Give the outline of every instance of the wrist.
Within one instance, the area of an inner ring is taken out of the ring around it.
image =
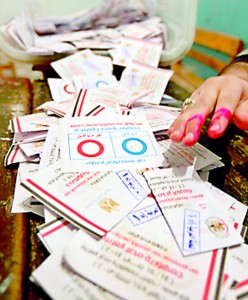
[[[248,61],[247,59],[247,62],[241,61],[236,61],[233,62],[221,71],[219,75],[232,75],[237,77],[248,82]],[[248,57],[246,58],[248,59]]]

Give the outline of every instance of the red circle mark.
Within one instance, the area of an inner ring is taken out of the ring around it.
[[[104,146],[99,142],[95,140],[86,140],[81,142],[80,142],[77,147],[77,151],[83,156],[88,157],[95,157],[99,156],[103,153],[104,149]],[[96,144],[99,148],[98,152],[91,154],[85,153],[82,149],[83,145],[87,144],[85,143],[92,143]]]
[[[68,88],[69,84],[66,84],[64,87],[64,91],[69,94],[73,94],[75,93],[70,91],[66,88]]]

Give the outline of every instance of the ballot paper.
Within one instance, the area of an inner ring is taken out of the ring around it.
[[[228,295],[231,294],[233,298],[228,297],[227,300],[230,299],[247,299],[248,295],[248,280],[245,280],[236,285],[235,286],[229,293]]]
[[[161,29],[155,25],[161,24],[160,23],[160,21],[158,17],[154,17],[149,19],[150,24],[148,24],[148,20],[144,21],[127,24],[120,27],[119,31],[123,36],[131,38],[142,39],[146,39],[149,37],[158,35],[161,33]]]
[[[231,196],[217,188],[208,182],[205,182],[206,185],[210,190],[214,197],[217,204],[217,205],[221,206],[222,210],[227,212],[229,217],[230,222],[237,232],[239,232],[242,236],[246,236],[245,235],[246,226],[243,225],[247,212],[248,207]]]
[[[78,41],[85,38],[93,38],[96,36],[97,32],[96,30],[83,30],[74,32],[66,33],[59,33],[55,35],[48,34],[48,35],[35,36],[34,43],[35,46],[39,49],[45,49],[46,46],[52,44],[60,42],[71,41],[71,42],[76,41]]]
[[[163,169],[145,172],[144,175],[167,221],[181,251],[183,255],[187,256],[225,247],[236,245],[243,243],[243,239],[239,233],[235,230],[229,219],[228,215],[216,202],[210,191],[206,187],[204,183],[199,177],[193,167],[172,168]]]
[[[93,75],[91,74],[101,75],[105,74],[109,76],[112,76],[113,66],[110,57],[106,57],[94,54],[93,52],[88,49],[77,52],[77,53],[58,60],[51,63],[52,68],[59,74],[62,79],[72,82],[74,76],[84,76],[88,74]]]
[[[13,144],[18,145],[16,144],[26,143],[38,141],[44,140],[46,139],[47,131],[48,130],[41,130],[43,131],[26,132],[22,132],[14,133],[13,139],[12,142]]]
[[[51,122],[52,118],[51,114],[60,117],[69,117],[73,114],[72,113],[75,103],[76,96],[75,99],[61,102],[55,101],[47,101],[42,104],[35,109],[39,110],[43,110],[48,117],[47,120],[47,125],[52,126],[50,125],[55,125],[59,123],[57,117],[53,116],[54,120],[55,121]],[[45,120],[43,120],[43,125],[45,122]],[[40,122],[38,121],[33,121],[36,122]]]
[[[141,99],[141,102],[138,102],[136,107],[135,103],[134,106],[130,112],[131,115],[144,115],[146,118],[153,132],[164,130],[168,129],[173,122],[177,117],[180,114],[177,110],[164,107],[155,105],[146,105],[142,106],[142,104],[144,104]]]
[[[13,143],[8,150],[4,158],[4,165],[5,167],[9,165],[18,163],[23,162],[39,162],[39,156],[37,155],[31,156],[29,157],[24,154],[19,145],[14,145]]]
[[[48,115],[42,112],[41,113],[31,114],[18,117],[15,118],[11,120],[11,131],[14,133],[18,133],[22,132],[23,133],[28,132],[43,131],[41,130],[47,131],[49,126],[58,122],[58,118],[49,116]]]
[[[150,94],[152,91],[147,90],[141,91],[133,91],[128,90],[123,86],[119,84],[113,84],[105,87],[94,89],[81,89],[78,94],[75,102],[72,114],[73,117],[88,116],[92,115],[93,116],[108,112],[109,115],[118,114],[122,114],[122,109],[130,108],[138,101]]]
[[[36,141],[27,143],[23,143],[19,144],[19,146],[21,150],[25,155],[29,157],[29,156],[40,155],[40,153],[42,153],[44,145],[44,140],[42,141]]]
[[[62,165],[61,165],[63,172],[71,172],[109,170],[135,169],[162,166],[163,157],[159,148],[156,140],[149,126],[144,118],[125,116],[111,116],[104,118],[99,117],[84,117],[64,118],[60,120],[60,145]]]
[[[19,164],[16,181],[13,201],[11,211],[11,213],[23,213],[32,212],[41,216],[45,215],[44,214],[44,211],[43,206],[39,201],[34,198],[33,198],[31,193],[21,186],[21,182],[23,181],[34,174],[38,171],[38,164],[36,163],[28,163],[24,162]]]
[[[162,43],[156,43],[136,38],[124,37],[119,45],[113,50],[109,51],[113,59],[113,63],[116,65],[126,66],[134,60],[136,61],[150,66],[157,67],[159,63],[163,47]]]
[[[116,108],[118,105],[117,96],[109,92],[102,91],[101,89],[81,89],[78,94],[75,103],[72,114],[73,117],[76,117],[92,115],[97,115],[107,108],[110,110],[108,114],[115,114]]]
[[[191,147],[187,147],[180,143],[176,143],[169,139],[164,139],[161,141],[159,141],[159,146],[160,144],[165,160],[164,165],[167,167],[184,167],[189,166],[194,164],[195,170],[201,169],[207,166],[220,160],[221,158],[203,146],[199,143],[197,143]]]
[[[134,61],[132,61],[125,69],[122,74],[120,81],[120,83],[127,87],[129,89],[138,89],[153,90],[152,94],[147,96],[148,102],[152,104],[160,104],[163,95],[169,80],[173,73],[173,71],[159,68],[151,67],[151,66]]]
[[[39,231],[38,236],[45,246],[47,250],[51,253],[57,252],[57,253],[62,251],[64,247],[70,240],[78,229],[69,222],[65,220],[60,218],[52,221],[48,223],[45,223],[39,226],[38,229]]]
[[[92,39],[82,39],[79,41],[72,41],[71,44],[72,44],[79,50],[85,49],[98,50],[103,50],[108,51],[106,50],[112,49],[116,47],[116,43],[113,41],[105,41],[100,38],[99,35],[94,40]]]
[[[74,272],[73,272],[67,268],[63,261],[62,252],[57,252],[52,254],[32,273],[31,280],[39,286],[54,300],[77,300],[81,299],[108,300],[118,300],[119,298],[109,293],[100,287],[86,280]]]
[[[100,88],[111,85],[116,83],[117,81],[116,77],[113,75],[106,75],[101,74],[97,75],[88,74],[84,76],[74,76],[73,78],[73,82],[77,91],[79,91],[82,89],[93,89]]]
[[[7,24],[1,27],[2,32],[15,44],[24,51],[31,55],[51,55],[55,52],[61,53],[74,51],[81,47],[97,49],[98,48],[112,48],[118,40],[121,35],[119,30],[123,24],[136,23],[140,24],[139,29],[129,29],[129,35],[135,31],[136,33],[140,32],[140,37],[148,39],[154,37],[161,40],[163,33],[161,19],[152,17],[155,13],[153,6],[149,2],[145,3],[137,1],[101,1],[95,8],[74,12],[76,13],[65,16],[55,16],[47,18],[42,18],[40,12],[44,10],[36,3],[29,3],[29,9],[32,5],[30,16],[30,10],[26,10],[22,13],[21,17],[17,16]],[[124,30],[123,35],[127,34],[128,29]],[[112,33],[107,33],[108,30],[112,30]],[[146,20],[143,24],[142,20]]]
[[[223,267],[224,269],[224,280],[221,292],[220,299],[222,300],[227,299],[231,299],[231,295],[235,299],[246,299],[248,292],[248,258],[247,254],[248,248],[247,244],[242,244],[242,245],[235,247],[228,248],[227,251],[225,263]]]
[[[112,94],[115,95],[117,101],[120,106],[126,108],[131,108],[139,104],[140,101],[143,101],[141,105],[145,105],[149,104],[145,101],[147,97],[146,96],[151,94],[153,92],[152,90],[138,89],[128,89],[123,85],[119,82],[115,84],[109,85],[105,87],[101,87],[103,88],[101,90]]]
[[[47,80],[51,94],[51,96],[54,101],[61,102],[69,100],[73,100],[75,96],[76,91],[74,85],[70,82],[60,78],[48,78]]]
[[[243,227],[243,223],[247,214],[248,208],[248,206],[246,205],[234,198],[234,201],[232,205],[229,209],[229,212],[230,218],[233,223],[233,224],[237,231],[239,231],[241,234]],[[231,197],[230,195],[227,196]]]
[[[156,211],[156,204],[152,198],[147,198],[119,224],[99,241],[93,239],[83,231],[79,231],[65,248],[64,253],[64,259],[70,270],[75,272],[91,282],[107,290],[122,299],[190,299],[188,300],[203,299],[210,300],[215,299],[218,288],[218,281],[221,276],[220,266],[222,258],[222,250],[217,250],[189,257],[183,257],[180,252],[170,231],[157,206],[157,213],[148,215],[147,212]],[[139,220],[139,215],[147,215],[144,221]]]
[[[54,53],[64,53],[68,54],[70,53],[74,53],[78,50],[76,46],[71,44],[70,42],[59,42],[55,43],[52,43],[46,46],[48,50],[50,50]]]
[[[102,171],[90,172],[82,171],[79,173],[63,173],[61,169],[62,162],[59,161],[40,171],[35,175],[22,182],[23,186],[40,200],[41,202],[72,223],[77,227],[84,228],[96,235],[102,236],[114,226],[122,219],[141,201],[148,195],[150,191],[144,178],[135,171],[133,172],[127,170],[115,172],[109,171]]]
[[[59,134],[59,126],[55,125],[53,125],[49,127],[49,128],[43,149],[42,153],[40,156],[39,170],[43,169],[54,163],[56,161],[60,159],[60,153]]]

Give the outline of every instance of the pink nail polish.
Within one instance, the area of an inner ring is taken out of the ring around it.
[[[192,131],[186,133],[186,134],[182,141],[185,146],[192,146],[198,141],[201,131],[201,129],[204,123],[204,117],[200,114],[199,114],[192,116],[187,122],[187,124],[193,120],[194,120],[198,121],[195,124],[193,133]]]
[[[223,133],[226,127],[230,121],[232,117],[232,115],[231,111],[223,107],[223,108],[218,109],[214,114],[210,123],[208,130],[208,135],[212,138],[216,138],[220,137]]]

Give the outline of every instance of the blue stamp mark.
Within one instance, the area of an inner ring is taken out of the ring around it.
[[[130,172],[125,170],[126,171],[120,171],[116,172],[116,173],[120,179],[135,198],[139,201],[143,200],[147,195],[147,193],[142,186]]]
[[[156,218],[161,216],[161,212],[157,204],[153,204],[153,205],[148,206],[138,210],[132,211],[132,212],[128,214],[128,218],[134,226],[137,226],[150,221]]]
[[[200,214],[198,211],[186,209],[184,211],[184,218],[183,239],[183,243],[182,247],[184,251],[195,253],[200,251]]]

